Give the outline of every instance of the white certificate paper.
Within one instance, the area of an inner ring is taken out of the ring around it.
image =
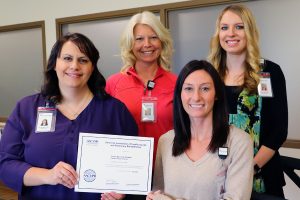
[[[79,182],[75,187],[75,191],[80,192],[94,192],[101,193],[113,191],[124,194],[141,194],[145,195],[151,191],[153,152],[154,139],[147,137],[124,136],[116,135],[86,133],[80,133],[78,146],[77,169],[79,176]]]

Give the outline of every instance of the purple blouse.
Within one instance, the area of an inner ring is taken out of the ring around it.
[[[19,193],[19,199],[28,199],[32,200],[37,199],[48,199],[65,200],[70,199],[74,200],[81,199],[100,199],[100,194],[94,193],[80,193],[61,185],[45,185],[29,187],[23,185],[23,177],[26,171],[31,167],[37,167],[51,169],[60,161],[68,163],[76,169],[77,152],[79,132],[124,135],[132,135],[136,136],[138,133],[136,123],[124,104],[114,98],[110,97],[104,100],[94,97],[89,104],[75,120],[70,120],[63,115],[59,110],[57,110],[55,130],[54,132],[35,133],[35,129],[37,114],[37,108],[45,105],[45,98],[40,94],[36,94],[24,98],[18,102],[15,108],[6,123],[0,143],[0,178],[6,185]],[[100,162],[102,158],[95,158]]]

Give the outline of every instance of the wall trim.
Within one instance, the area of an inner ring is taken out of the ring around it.
[[[6,122],[7,120],[7,118],[5,117],[0,117],[0,122]]]
[[[151,6],[140,7],[120,10],[104,12],[91,14],[81,15],[69,17],[59,18],[56,19],[56,34],[57,40],[62,34],[62,25],[69,24],[85,22],[100,20],[116,18],[121,17],[131,16],[139,12],[146,10],[156,13],[160,13],[160,18],[162,23],[168,28],[168,18],[167,11],[177,10],[200,7],[218,5],[232,3],[238,3],[250,1],[251,0],[192,0],[194,1],[189,1],[173,3],[164,4]]]
[[[287,140],[286,140],[282,146],[283,147],[287,148],[291,148],[300,149],[300,140],[293,140],[289,139]]]
[[[46,46],[45,21],[36,21],[34,22],[24,23],[9,25],[4,26],[0,26],[0,33],[5,32],[16,31],[30,29],[41,28],[42,36],[42,42],[43,48],[42,46],[43,52],[43,65],[44,69],[46,68],[46,64],[47,60],[46,55]]]

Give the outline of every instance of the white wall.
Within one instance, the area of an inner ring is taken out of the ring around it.
[[[52,47],[56,40],[56,29],[55,18],[61,18],[82,15],[88,14],[105,12],[133,8],[179,2],[186,1],[184,0],[118,0],[114,0],[110,1],[106,0],[39,0],[27,0],[23,1],[15,0],[1,0],[0,13],[1,13],[0,22],[0,26],[10,25],[22,23],[45,20],[46,38],[46,51],[48,56]]]

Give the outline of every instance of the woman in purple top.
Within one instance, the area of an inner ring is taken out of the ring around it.
[[[108,95],[105,91],[105,80],[97,68],[97,62],[99,58],[99,52],[88,38],[78,32],[63,37],[56,42],[52,49],[45,74],[45,81],[40,93],[26,97],[19,101],[6,123],[0,145],[0,179],[6,185],[19,193],[19,199],[28,199],[32,200],[39,199],[73,200],[82,199],[101,199],[100,194],[94,193],[80,193],[74,191],[74,187],[78,180],[78,175],[75,170],[76,164],[79,132],[126,135],[137,135],[137,127],[133,118],[124,104]],[[49,123],[45,126],[41,126],[41,122],[46,118]],[[102,158],[94,158],[99,160]]]

